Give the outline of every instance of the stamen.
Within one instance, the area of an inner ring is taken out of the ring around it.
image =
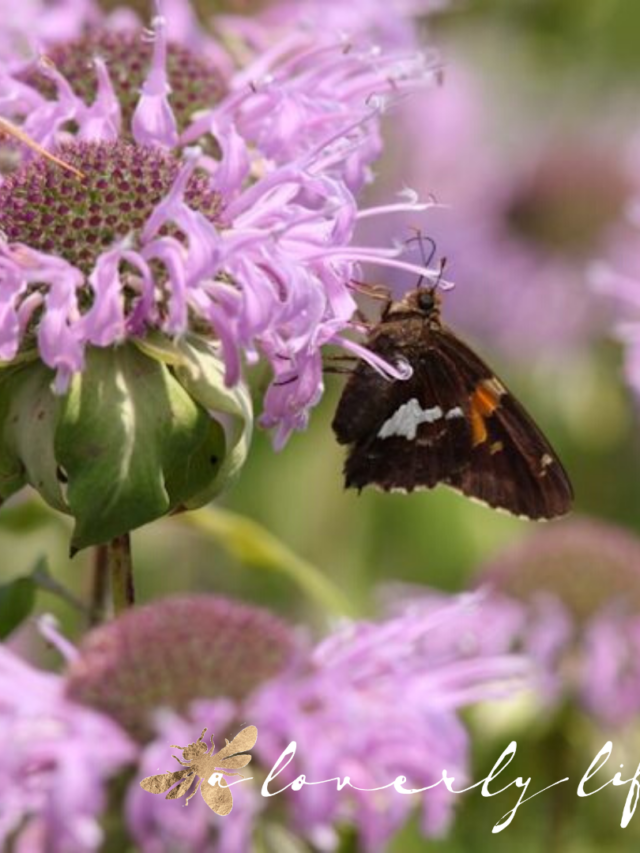
[[[11,136],[15,138],[55,164],[65,169],[83,181],[86,176],[83,172],[60,158],[52,154],[39,144],[23,131],[4,118],[0,118],[0,138],[7,136]]]

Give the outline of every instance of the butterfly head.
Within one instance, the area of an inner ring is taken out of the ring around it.
[[[432,320],[439,321],[441,301],[441,296],[438,292],[436,287],[419,287],[406,293],[402,299],[391,303],[385,312],[384,319],[395,319],[401,316],[419,316],[425,320]]]

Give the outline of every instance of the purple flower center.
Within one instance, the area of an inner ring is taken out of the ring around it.
[[[86,273],[90,273],[99,255],[119,240],[129,237],[137,249],[136,237],[159,202],[169,193],[181,166],[180,160],[158,148],[142,147],[125,141],[93,143],[74,143],[62,147],[58,153],[65,161],[82,171],[86,177],[82,181],[45,158],[38,158],[7,178],[0,188],[0,229],[10,243],[23,243],[42,252],[58,255]],[[210,188],[206,178],[194,172],[187,185],[185,200],[191,208],[202,213],[212,222],[218,220],[222,207],[222,197]]]
[[[95,56],[101,57],[106,63],[114,89],[122,110],[124,129],[130,128],[133,114],[152,63],[153,41],[143,39],[141,32],[94,30],[75,40],[54,45],[47,49],[47,57],[70,84],[77,95],[87,104],[92,104],[97,96],[98,82],[93,63]],[[167,47],[166,69],[171,90],[169,102],[175,116],[178,128],[181,132],[189,123],[194,113],[202,109],[209,109],[222,100],[227,90],[224,78],[217,66],[205,57],[179,44],[169,43]],[[31,85],[47,98],[57,98],[55,86],[42,72],[39,66],[34,66],[22,75],[23,81]]]
[[[539,593],[548,593],[559,599],[579,625],[586,623],[608,604],[619,604],[628,612],[640,613],[640,539],[620,528],[600,522],[585,520],[572,520],[536,532],[485,566],[480,576],[502,592],[520,600],[529,601]]]
[[[545,250],[573,256],[591,256],[606,236],[607,231],[623,214],[631,189],[623,173],[610,155],[578,147],[550,152],[534,169],[525,176],[516,188],[506,211],[506,223],[508,228],[521,238]]]
[[[193,700],[223,697],[241,701],[257,687],[283,670],[292,659],[294,652],[294,638],[288,627],[265,610],[212,596],[186,596],[157,602],[135,610],[93,631],[85,637],[79,648],[79,657],[69,666],[67,695],[79,702],[101,710],[113,717],[136,738],[144,740],[152,734],[152,714],[161,708],[170,708],[185,713]]]

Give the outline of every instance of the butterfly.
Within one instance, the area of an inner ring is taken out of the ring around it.
[[[573,488],[560,460],[533,419],[486,363],[441,321],[441,297],[434,287],[417,286],[398,301],[389,299],[367,341],[367,348],[392,364],[404,361],[413,369],[410,379],[391,381],[361,360],[345,384],[332,425],[338,442],[349,446],[344,470],[346,487],[362,488],[371,485],[385,491],[410,492],[443,484],[494,508],[534,520],[550,519],[568,513],[573,500]]]

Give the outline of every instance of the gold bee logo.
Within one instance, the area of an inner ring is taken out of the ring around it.
[[[233,804],[232,794],[223,776],[243,776],[239,773],[231,772],[247,766],[251,760],[251,756],[244,753],[255,745],[257,738],[257,727],[249,726],[239,732],[231,742],[226,739],[226,746],[216,753],[212,734],[210,752],[203,739],[207,729],[205,728],[197,741],[185,747],[174,745],[170,747],[182,750],[184,761],[173,755],[185,769],[158,775],[147,777],[140,782],[141,787],[150,793],[159,794],[169,790],[165,799],[176,799],[185,795],[198,776],[200,781],[186,799],[185,804],[200,790],[205,803],[218,815],[225,816],[231,812]],[[212,785],[209,780],[215,773],[217,777]],[[180,783],[170,791],[176,782]]]

